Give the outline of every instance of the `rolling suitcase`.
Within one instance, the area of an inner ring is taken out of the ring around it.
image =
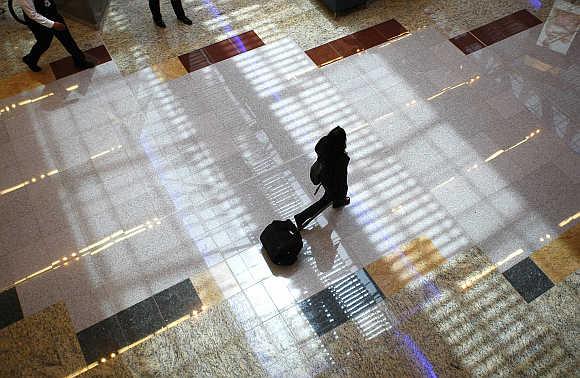
[[[274,264],[279,265],[291,265],[295,263],[298,255],[303,247],[303,243],[301,235],[299,231],[291,220],[281,221],[275,220],[264,229],[260,236],[260,240],[269,257]]]

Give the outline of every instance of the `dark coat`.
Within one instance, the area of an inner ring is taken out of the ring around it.
[[[322,184],[325,189],[325,195],[329,196],[332,200],[343,200],[346,196],[348,191],[347,174],[348,166],[350,159],[346,152],[346,132],[340,127],[336,127],[327,135],[321,138],[316,145],[315,150],[324,167],[321,173],[321,180]]]

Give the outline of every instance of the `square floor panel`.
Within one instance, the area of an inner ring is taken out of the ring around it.
[[[526,258],[505,272],[503,273],[506,278],[512,285],[528,303],[532,301],[555,285],[552,282],[530,258]]]
[[[122,332],[119,321],[115,315],[99,322],[77,333],[77,337],[87,363],[89,364],[102,358],[108,358],[110,354],[117,351],[128,344]]]
[[[0,329],[8,326],[13,323],[14,323],[23,318],[23,315],[17,293],[15,288],[12,288],[0,293]]]
[[[319,292],[311,297],[300,302],[299,305],[314,330],[319,336],[339,326],[348,320],[366,309],[383,300],[383,295],[376,285],[364,270],[360,270],[355,273],[341,279],[325,289]]]
[[[187,279],[155,295],[154,298],[164,319],[165,323],[170,323],[197,309],[201,308],[201,302],[190,280]]]

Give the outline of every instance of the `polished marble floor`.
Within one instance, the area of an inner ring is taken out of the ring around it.
[[[363,368],[371,376],[572,375],[577,361],[577,271],[580,266],[580,127],[578,5],[560,0],[544,11],[545,22],[512,33],[502,32],[511,25],[498,20],[533,3],[504,11],[491,7],[477,23],[465,18],[456,33],[428,23],[417,27],[396,16],[406,31],[394,38],[364,47],[364,51],[323,62],[305,51],[337,38],[367,44],[372,32],[350,34],[395,17],[382,16],[309,44],[291,34],[270,39],[248,22],[265,44],[246,38],[209,38],[203,43],[163,52],[163,60],[144,60],[138,71],[128,68],[109,42],[104,43],[113,60],[104,59],[95,69],[70,74],[0,101],[0,276],[1,338],[0,359],[9,375],[23,375],[170,376],[189,370],[205,376],[230,376],[236,371],[249,376],[356,376]],[[350,207],[326,211],[302,234],[306,244],[297,264],[287,270],[270,265],[264,256],[257,236],[272,219],[288,219],[315,199],[308,174],[316,141],[338,123],[348,132]],[[463,50],[449,38],[461,35],[487,36],[477,51]],[[236,13],[235,3],[208,3],[207,10]],[[31,337],[44,340],[37,350],[28,347]],[[464,8],[445,7],[459,20]]]

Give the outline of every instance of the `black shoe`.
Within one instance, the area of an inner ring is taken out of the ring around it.
[[[340,208],[346,206],[350,204],[350,197],[345,197],[344,199],[337,201],[333,201],[333,208]]]
[[[84,69],[93,68],[97,65],[97,60],[91,56],[87,55],[86,54],[82,61],[75,62],[75,66],[80,69]]]
[[[27,55],[22,58],[22,61],[28,66],[31,71],[36,72],[40,72],[42,69],[35,63],[31,61],[29,56]]]
[[[166,25],[162,19],[154,19],[154,23],[159,27],[162,28],[166,28]]]
[[[182,17],[178,17],[178,20],[182,22],[187,25],[192,25],[193,22],[189,18],[185,16],[180,16]]]

